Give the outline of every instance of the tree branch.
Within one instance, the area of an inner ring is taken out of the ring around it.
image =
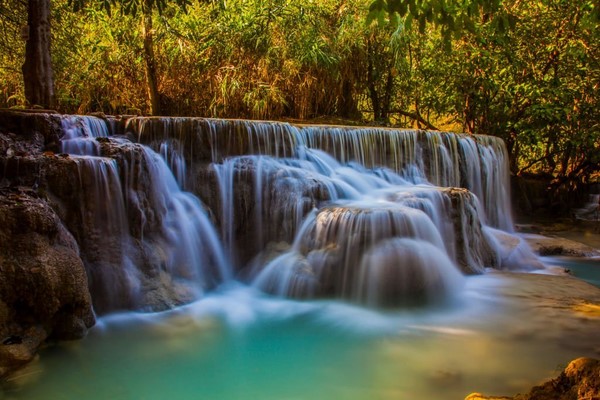
[[[390,110],[390,113],[400,114],[401,115],[412,119],[424,125],[427,129],[431,130],[435,130],[439,131],[439,129],[424,118],[417,112],[412,112],[401,110]]]

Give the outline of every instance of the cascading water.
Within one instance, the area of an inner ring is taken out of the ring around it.
[[[172,118],[135,118],[128,121],[127,130],[140,141],[160,150],[177,147],[185,163],[190,190],[198,194],[214,213],[226,249],[240,278],[269,293],[299,298],[340,297],[373,305],[396,305],[410,303],[409,297],[428,299],[428,293],[452,293],[456,287],[456,272],[481,273],[487,267],[515,267],[515,262],[501,265],[502,257],[497,254],[500,244],[485,224],[510,231],[512,224],[508,195],[507,160],[503,142],[493,137],[476,137],[435,132],[404,131],[387,129],[296,126],[282,123]],[[409,260],[396,267],[377,267],[377,261],[388,265],[394,257]],[[434,256],[423,257],[420,247],[437,249]],[[320,232],[329,232],[327,239],[319,240]],[[437,273],[430,270],[430,264],[436,265]],[[448,272],[447,265],[453,265],[454,271]]]
[[[111,137],[107,123],[94,117],[64,117],[62,150],[71,153],[80,169],[79,175],[94,177],[84,186],[95,193],[84,200],[81,240],[97,310],[104,311],[121,308],[159,309],[190,300],[234,276],[269,293],[298,298],[339,297],[375,306],[427,302],[442,293],[451,294],[458,290],[456,273],[482,273],[486,267],[518,267],[522,256],[502,253],[501,232],[486,227],[486,221],[495,227],[511,231],[510,207],[507,200],[506,152],[501,141],[490,137],[475,137],[435,132],[404,131],[387,129],[299,126],[277,123],[180,118],[133,118],[128,121],[124,132],[151,146],[154,151],[122,138]],[[217,223],[224,249],[197,197],[180,189],[187,187],[204,201]],[[422,248],[437,249],[424,257]],[[112,198],[109,207],[100,197]]]
[[[62,120],[62,128],[64,133],[61,139],[61,152],[74,155],[83,155],[98,156],[100,150],[97,138],[105,138],[109,136],[109,132],[108,127],[105,122],[97,118],[85,117],[72,116],[66,117]]]
[[[79,221],[69,227],[78,234],[96,311],[102,313],[117,309],[138,309],[159,310],[199,298],[204,290],[212,288],[229,279],[231,274],[228,262],[215,231],[198,198],[181,190],[185,168],[176,150],[164,144],[160,150],[162,157],[148,148],[135,144],[121,138],[109,138],[107,124],[97,117],[68,117],[63,120],[64,135],[61,147],[77,165],[81,198],[81,218],[66,218]]]

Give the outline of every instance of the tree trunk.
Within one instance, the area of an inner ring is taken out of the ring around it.
[[[158,90],[156,64],[154,53],[153,33],[152,10],[152,4],[153,0],[145,0],[143,6],[143,22],[142,27],[145,67],[147,90],[151,108],[150,113],[153,115],[161,115],[160,98],[160,94]]]
[[[55,97],[52,65],[50,51],[50,0],[28,0],[28,35],[26,46],[25,62],[22,67],[26,100],[30,106],[41,106],[45,108],[50,108],[54,106]]]
[[[338,113],[341,117],[346,118],[360,118],[360,113],[355,99],[353,95],[354,89],[353,83],[351,79],[344,79],[342,83],[342,91],[341,96],[338,97]]]

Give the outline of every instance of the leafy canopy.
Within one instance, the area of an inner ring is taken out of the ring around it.
[[[425,33],[426,24],[432,24],[440,27],[444,40],[449,41],[453,35],[457,37],[464,32],[473,32],[477,23],[482,19],[492,19],[495,29],[501,32],[505,32],[517,22],[507,13],[502,12],[502,0],[375,0],[371,3],[367,19],[367,23],[377,20],[380,25],[388,21],[394,26],[399,26],[404,29],[410,30],[413,25],[417,25],[420,33]]]

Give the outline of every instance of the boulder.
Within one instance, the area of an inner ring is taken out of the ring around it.
[[[527,394],[519,394],[513,397],[508,397],[486,396],[479,393],[473,393],[466,397],[465,400],[559,400],[597,399],[600,398],[600,360],[583,357],[572,361],[558,377],[534,387]]]
[[[0,346],[0,377],[32,359],[39,345],[47,338],[62,340],[81,338],[95,322],[85,271],[76,242],[55,213],[44,200],[37,198],[33,192],[20,189],[3,189],[0,193],[0,338],[2,342]]]

